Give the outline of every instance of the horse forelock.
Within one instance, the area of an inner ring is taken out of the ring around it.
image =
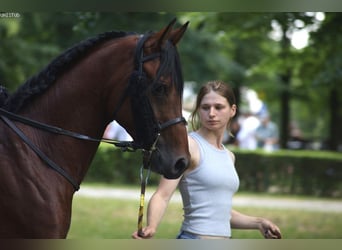
[[[160,66],[158,70],[156,79],[158,79],[162,76],[171,76],[173,84],[180,96],[182,95],[184,86],[183,75],[178,52],[176,48],[171,42],[167,42],[165,46],[162,50],[161,53]]]
[[[58,56],[54,59],[41,71],[37,74],[28,79],[25,83],[18,88],[6,101],[3,107],[12,112],[17,112],[29,102],[32,98],[41,94],[51,86],[58,78],[60,76],[83,58],[90,53],[91,49],[98,45],[111,39],[119,38],[133,34],[133,32],[111,31],[103,33],[91,38],[84,40],[70,48]]]

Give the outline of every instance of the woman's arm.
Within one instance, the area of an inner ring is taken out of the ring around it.
[[[167,208],[169,201],[177,187],[182,176],[180,178],[172,180],[161,177],[161,179],[158,188],[152,196],[149,202],[147,216],[147,226],[142,230],[144,235],[141,237],[139,236],[137,231],[132,234],[132,237],[136,239],[148,239],[153,237],[156,232],[158,226]],[[186,172],[193,170],[197,166],[199,159],[199,150],[197,144],[192,137],[188,137],[189,143],[189,149],[191,157],[190,163]]]
[[[153,237],[157,230],[157,228],[167,208],[169,202],[172,196],[178,185],[180,178],[173,180],[162,177],[161,178],[159,185],[156,191],[152,196],[149,202],[147,214],[147,226],[142,230],[143,234],[142,238],[139,236],[137,231],[132,234],[132,237],[136,239],[148,239]]]
[[[271,239],[280,239],[281,237],[281,233],[279,228],[272,222],[264,218],[260,217],[249,216],[241,213],[235,210],[232,210],[231,215],[231,227],[235,229],[259,229],[264,238]]]

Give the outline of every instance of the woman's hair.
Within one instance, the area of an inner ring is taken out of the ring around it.
[[[222,81],[217,80],[213,81],[210,81],[205,84],[201,87],[197,96],[196,103],[196,105],[190,116],[190,123],[192,127],[193,130],[198,130],[200,125],[199,122],[198,110],[202,101],[203,97],[211,91],[213,91],[225,98],[229,104],[231,106],[235,104],[236,106],[236,101],[234,93],[231,87],[231,86],[224,82]]]

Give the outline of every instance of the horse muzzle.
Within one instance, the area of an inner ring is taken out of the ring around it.
[[[152,171],[161,175],[168,179],[176,179],[180,177],[188,167],[189,163],[189,157],[184,156],[180,156],[176,157],[172,155],[167,154],[162,154],[157,150],[152,154],[150,163],[151,171]]]

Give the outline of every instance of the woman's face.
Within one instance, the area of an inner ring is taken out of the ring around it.
[[[226,98],[220,95],[214,91],[210,91],[208,94],[204,95],[199,108],[198,112],[200,119],[201,126],[205,127],[209,130],[213,130],[226,129],[227,125],[231,118],[235,115],[236,111],[236,105],[230,106]]]

